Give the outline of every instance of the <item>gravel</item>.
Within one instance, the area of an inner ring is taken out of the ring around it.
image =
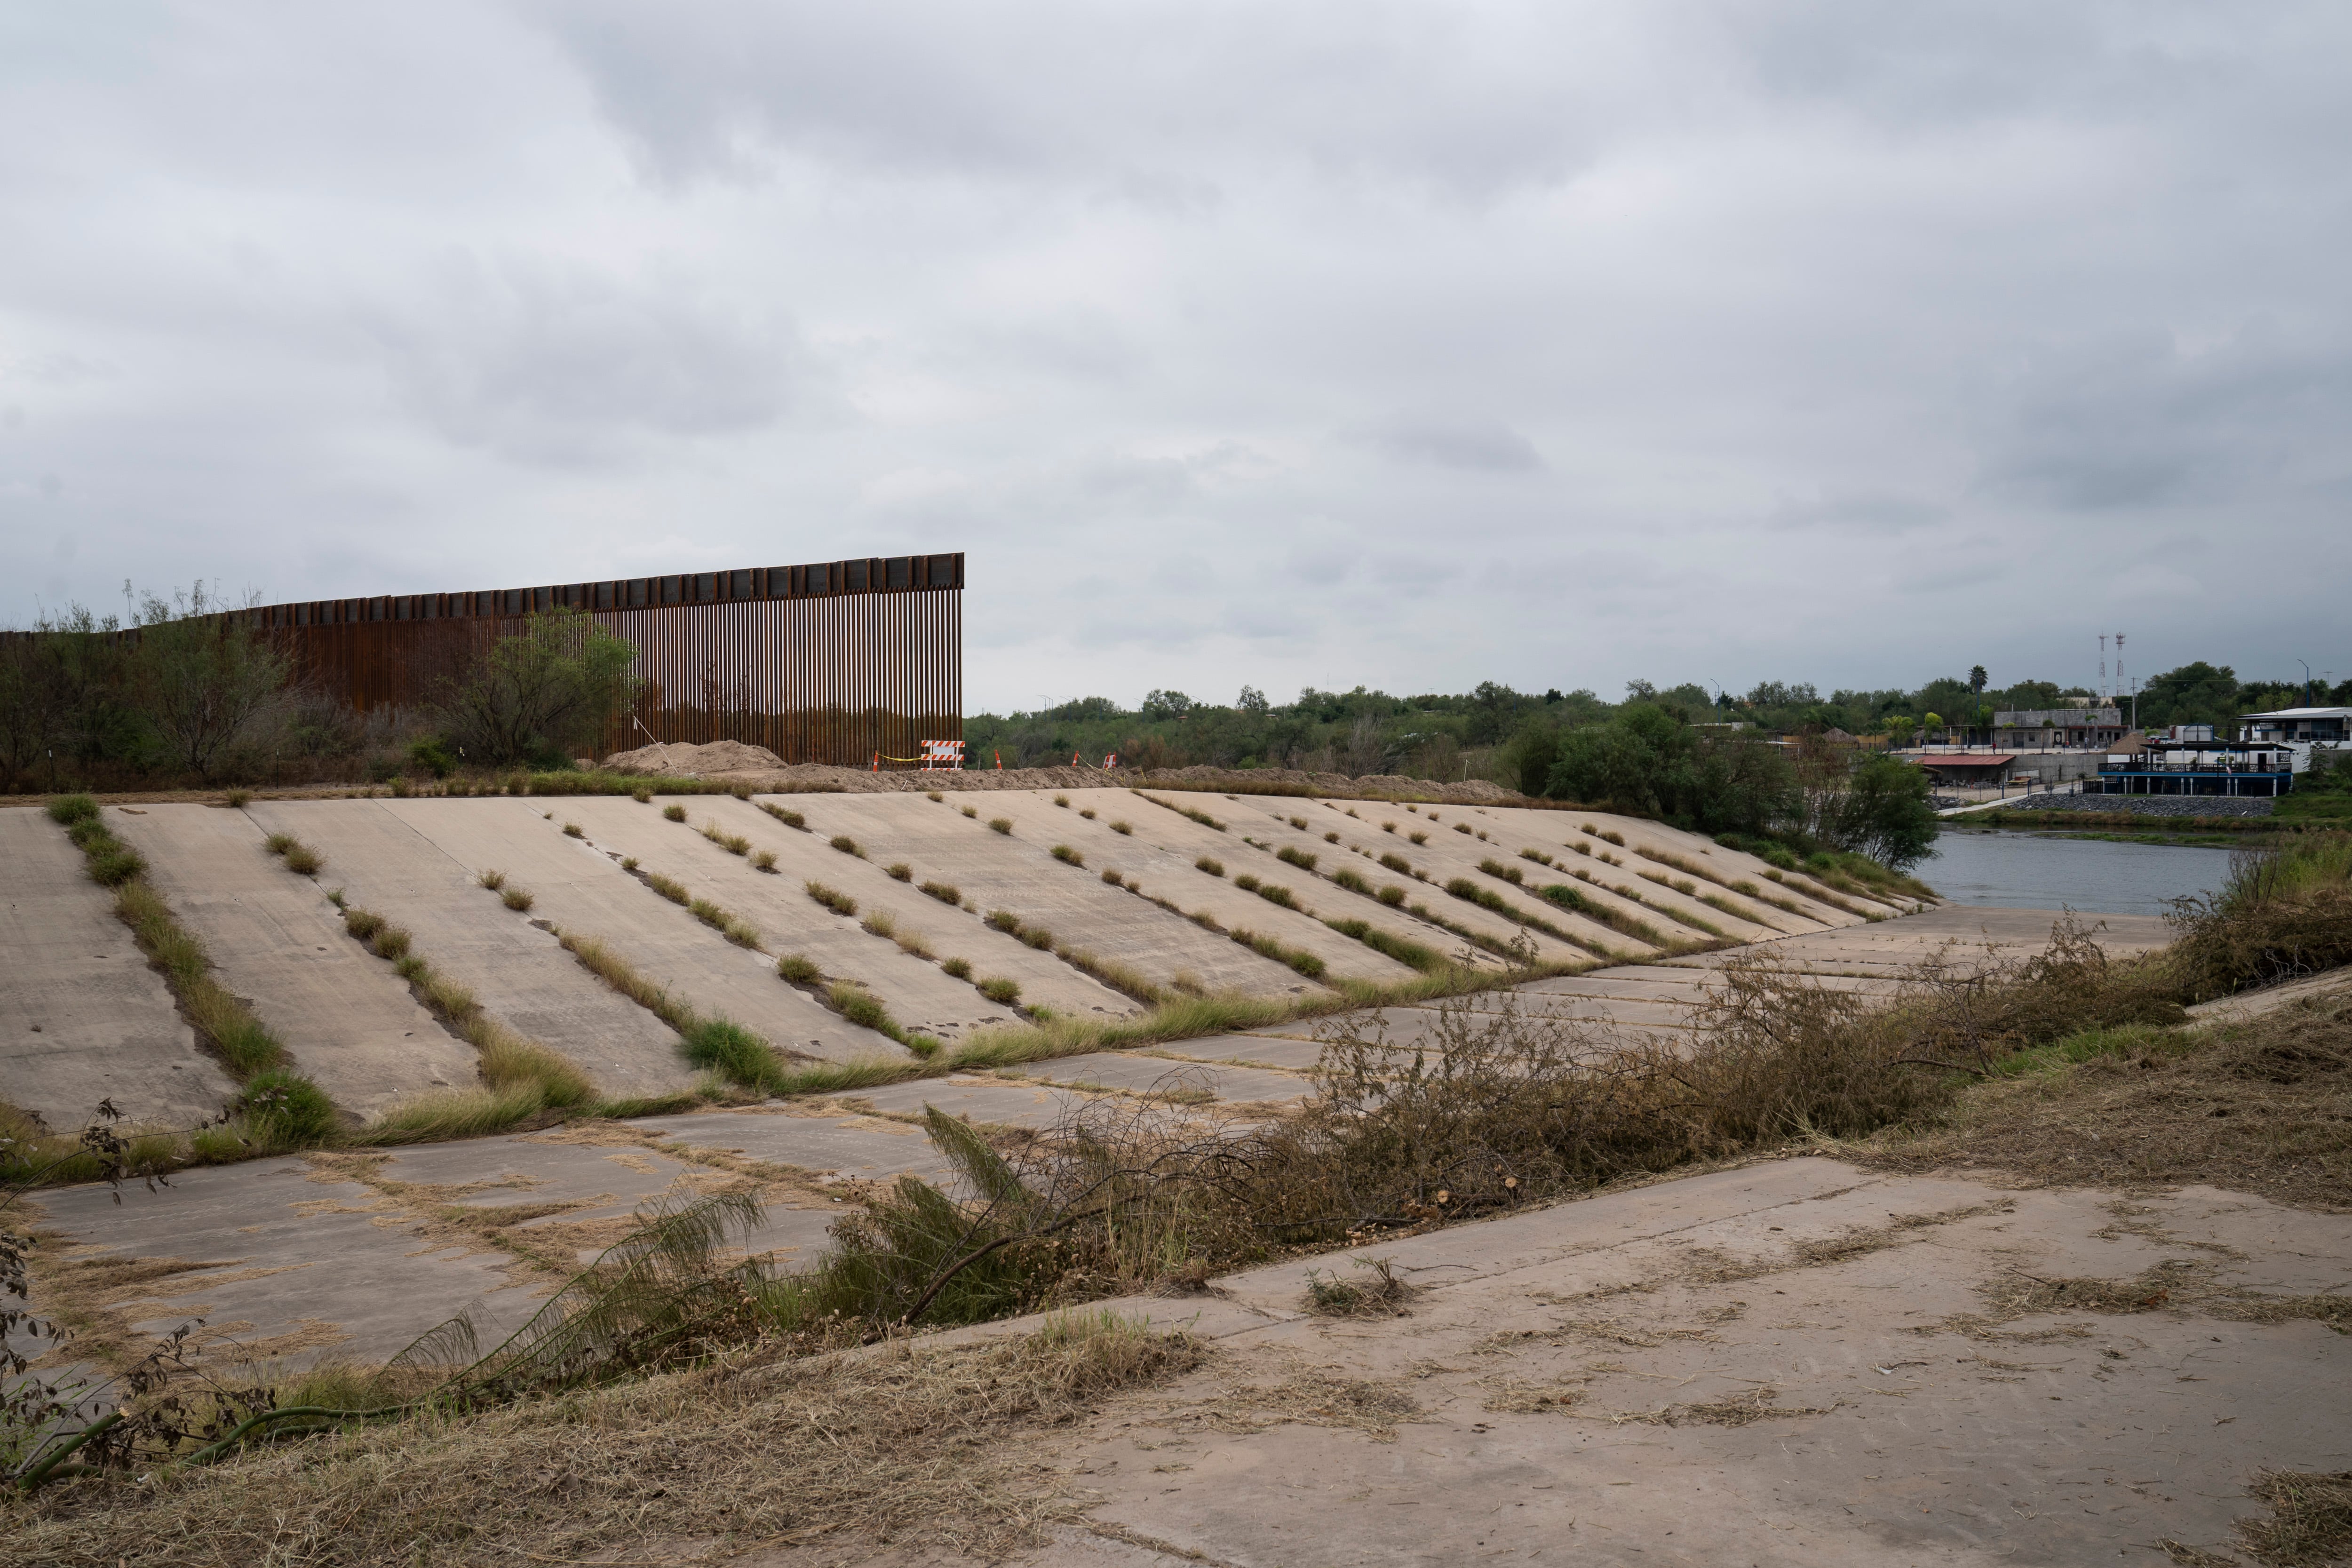
[[[2272,816],[2275,801],[2266,798],[2041,794],[2026,796],[2000,809],[2010,811],[2061,811],[2121,814],[2163,817],[2260,817]]]

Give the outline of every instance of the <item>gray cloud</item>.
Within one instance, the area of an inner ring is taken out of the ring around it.
[[[1892,684],[1969,665],[2073,680],[2097,657],[2090,632],[2128,624],[2151,669],[2196,657],[2275,670],[2342,626],[2332,588],[2352,567],[2341,431],[2352,423],[2352,321],[2338,275],[2352,231],[2352,105],[2337,80],[2352,16],[2310,1],[2225,13],[2177,1],[1741,6],[1724,0],[1136,4],[690,0],[241,12],[167,1],[137,18],[58,6],[12,21],[0,73],[0,621],[200,576],[282,597],[444,588],[950,547],[971,552],[971,701],[1349,684],[1622,688],[1627,679]],[[2246,616],[2219,563],[2294,560]]]

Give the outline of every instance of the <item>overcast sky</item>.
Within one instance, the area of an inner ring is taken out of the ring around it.
[[[1226,701],[1242,683],[1458,690],[1484,679],[1620,694],[1626,680],[1908,685],[1950,671],[2095,683],[2098,632],[2125,629],[2134,674],[2206,657],[2252,674],[2351,669],[2352,8],[2328,4],[1577,4],[699,2],[0,5],[0,622],[202,578],[272,600],[483,587],[950,549],[968,551],[967,706],[975,711],[1165,686]]]

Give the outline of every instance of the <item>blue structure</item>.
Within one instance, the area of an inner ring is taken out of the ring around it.
[[[2084,780],[2085,794],[2273,798],[2290,792],[2300,758],[2294,746],[2273,740],[2216,741],[2210,726],[2176,726],[2164,737],[2147,737],[2137,752],[2108,754],[2095,780]]]

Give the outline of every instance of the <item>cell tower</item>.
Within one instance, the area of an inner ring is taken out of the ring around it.
[[[2123,652],[2126,634],[2119,631],[2113,634],[2116,650],[2115,695],[2119,700],[2124,692],[2126,682]]]
[[[2100,685],[2098,689],[2099,695],[2103,697],[2108,696],[2106,654],[2107,634],[2098,634],[2101,656],[2099,666]]]

